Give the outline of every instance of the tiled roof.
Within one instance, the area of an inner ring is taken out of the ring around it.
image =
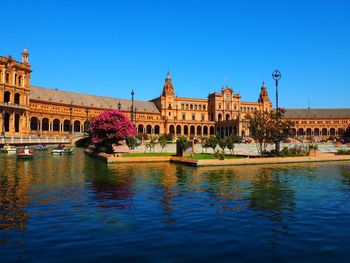
[[[285,117],[290,118],[350,118],[350,108],[337,108],[333,109],[286,109]]]
[[[119,102],[121,103],[121,110],[129,110],[131,105],[131,100],[120,99],[116,98],[107,97],[84,94],[53,89],[44,88],[36,86],[31,86],[31,91],[30,98],[37,100],[68,104],[72,103],[73,105],[85,107],[87,106],[92,107],[108,109],[111,108],[116,109]],[[137,112],[159,113],[159,110],[153,102],[141,101],[134,100],[134,105],[136,108]]]

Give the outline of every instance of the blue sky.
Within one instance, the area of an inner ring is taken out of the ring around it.
[[[266,83],[271,99],[275,101],[275,89],[271,74],[277,68],[282,74],[279,86],[279,102],[281,106],[290,108],[315,107],[350,107],[350,5],[347,1],[297,0],[273,1],[206,1],[202,0],[146,1],[28,1],[6,1],[1,3],[2,19],[0,53],[20,59],[21,50],[25,47],[29,49],[32,68],[32,85],[106,96],[129,98],[131,90],[135,89],[136,99],[147,100],[157,97],[161,92],[166,74],[170,68],[176,95],[184,97],[206,98],[209,93],[220,90],[227,78],[234,92],[239,92],[245,101],[256,101],[263,79]]]

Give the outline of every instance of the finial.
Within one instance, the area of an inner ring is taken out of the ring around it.
[[[226,76],[225,79],[226,87],[228,87],[228,78]]]

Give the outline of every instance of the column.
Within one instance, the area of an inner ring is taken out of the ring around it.
[[[42,131],[42,120],[40,120],[40,131]]]
[[[14,119],[14,115],[13,111],[10,115],[9,122],[9,133],[13,133],[14,131],[14,125],[15,117]]]
[[[3,127],[4,129],[3,116],[3,112],[1,112],[0,115],[0,134],[1,136],[3,131],[4,133]]]

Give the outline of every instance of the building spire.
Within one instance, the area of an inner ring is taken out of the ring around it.
[[[162,95],[164,96],[169,95],[173,95],[174,97],[174,90],[171,77],[169,70],[168,71],[165,79],[165,83],[163,87],[163,91]]]

